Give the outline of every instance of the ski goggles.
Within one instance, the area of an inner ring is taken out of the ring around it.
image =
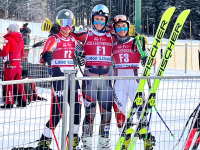
[[[115,24],[116,23],[119,22],[124,22],[122,21],[126,22],[127,21],[127,17],[124,15],[119,15],[115,16],[113,20]]]
[[[101,20],[97,21],[94,21],[94,23],[93,21],[94,25],[101,24],[104,26],[105,26],[105,22],[101,22]]]
[[[61,30],[66,30],[64,29],[72,30],[72,27],[71,27],[67,25],[66,27],[62,27],[61,25]]]
[[[121,31],[127,32],[128,31],[128,27],[123,27],[125,28],[121,27],[120,28],[116,28],[116,33],[120,32]]]
[[[57,21],[60,26],[62,27],[66,27],[67,26],[71,27],[75,25],[75,19],[58,19]]]

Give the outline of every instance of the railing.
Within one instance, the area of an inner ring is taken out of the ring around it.
[[[177,43],[175,46],[174,50],[172,51],[172,55],[167,66],[167,68],[172,68],[177,69],[184,70],[185,74],[186,72],[187,74],[188,70],[194,70],[199,71],[199,57],[200,43]],[[156,56],[157,65],[158,64],[160,64],[161,58],[164,54],[164,52],[168,44],[163,42],[160,46],[160,47]],[[151,44],[148,45],[149,49],[151,48]]]
[[[162,79],[156,95],[156,105],[159,112],[170,129],[176,138],[171,137],[169,132],[155,112],[153,112],[152,118],[150,124],[150,130],[152,134],[156,139],[156,143],[155,150],[170,150],[177,143],[183,129],[190,115],[199,103],[200,77],[198,76],[180,76],[150,77],[75,77],[75,71],[66,71],[64,77],[42,78],[25,80],[11,81],[6,81],[0,82],[0,85],[16,84],[23,83],[31,83],[35,82],[42,83],[63,81],[64,89],[63,91],[53,90],[55,91],[54,95],[58,96],[62,93],[64,97],[63,112],[63,119],[56,127],[51,146],[52,149],[58,149],[65,150],[66,144],[66,135],[69,130],[69,144],[70,150],[72,150],[72,143],[74,123],[70,120],[74,120],[74,111],[75,97],[75,93],[78,94],[75,90],[76,82],[77,80],[81,84],[86,81],[90,81],[98,86],[101,90],[93,88],[92,89],[86,88],[86,92],[92,92],[99,94],[99,92],[114,92],[112,91],[105,90],[101,82],[107,80],[118,80],[125,81],[124,84],[120,84],[120,91],[126,95],[130,96],[128,90],[130,90],[132,81],[138,79],[149,79],[153,81],[155,79]],[[14,147],[36,147],[38,142],[33,142],[39,139],[44,130],[44,126],[49,119],[51,110],[51,90],[47,88],[43,88],[37,87],[37,92],[38,96],[43,97],[48,101],[31,101],[31,103],[24,108],[20,107],[16,107],[9,109],[4,109],[0,108],[0,140],[1,138],[0,147],[2,150]],[[112,115],[110,125],[110,131],[109,135],[111,148],[115,149],[120,134],[118,130],[114,112],[112,109]],[[93,121],[94,123],[92,141],[92,149],[97,149],[100,122],[101,118],[100,116],[99,107],[96,106],[97,112],[93,112],[97,115]],[[83,103],[85,106],[84,108],[82,104],[80,129],[78,133],[81,138],[83,126],[82,122],[85,117],[85,108],[88,107],[88,103],[84,98]],[[182,150],[183,145],[187,137],[190,126],[189,124],[179,144],[176,148],[178,150]],[[139,140],[136,145],[136,150],[143,150],[143,140]],[[127,114],[131,103],[129,97],[126,108],[126,116]],[[67,103],[68,99],[68,94],[70,94],[70,101],[71,105],[70,110]],[[148,97],[148,87],[145,85],[145,96]],[[133,122],[137,124],[137,118],[135,114]],[[78,148],[83,149],[81,141]],[[119,100],[122,102],[127,100],[126,98]],[[115,99],[110,99],[111,103],[113,103]],[[70,91],[68,88],[67,84],[70,84]],[[108,95],[104,93],[105,99],[106,99]],[[58,143],[56,146],[55,137]],[[19,96],[20,94],[14,96]],[[97,99],[91,97],[95,100]]]

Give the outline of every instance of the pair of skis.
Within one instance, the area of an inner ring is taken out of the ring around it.
[[[175,7],[169,7],[164,13],[159,24],[155,37],[152,47],[142,74],[142,76],[149,76],[150,71],[155,59],[157,51],[160,45],[168,25],[171,18],[175,10]],[[148,132],[146,128],[148,125],[143,123],[153,106],[156,110],[157,110],[155,106],[156,104],[156,94],[160,81],[160,79],[155,79],[149,95],[147,100],[144,105],[142,112],[142,114],[139,120],[134,133],[133,132],[133,137],[130,144],[128,148],[128,150],[133,150],[140,135],[140,133],[145,134],[149,133]],[[116,150],[122,150],[124,146],[123,145],[124,142],[127,135],[132,133],[131,127],[134,125],[132,123],[134,114],[135,114],[138,107],[143,105],[143,100],[142,95],[147,79],[141,79],[138,86],[134,100],[132,104],[121,134],[116,147]],[[165,53],[158,70],[157,72],[157,76],[163,76],[165,69],[171,55],[171,53],[177,40],[182,28],[185,21],[190,12],[190,10],[184,10],[178,17],[175,24],[169,39]]]

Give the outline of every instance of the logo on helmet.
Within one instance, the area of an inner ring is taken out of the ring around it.
[[[66,12],[65,15],[68,16],[69,16],[69,12]]]

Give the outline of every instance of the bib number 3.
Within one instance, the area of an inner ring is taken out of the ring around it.
[[[129,62],[129,54],[119,54],[120,63],[121,62]]]

